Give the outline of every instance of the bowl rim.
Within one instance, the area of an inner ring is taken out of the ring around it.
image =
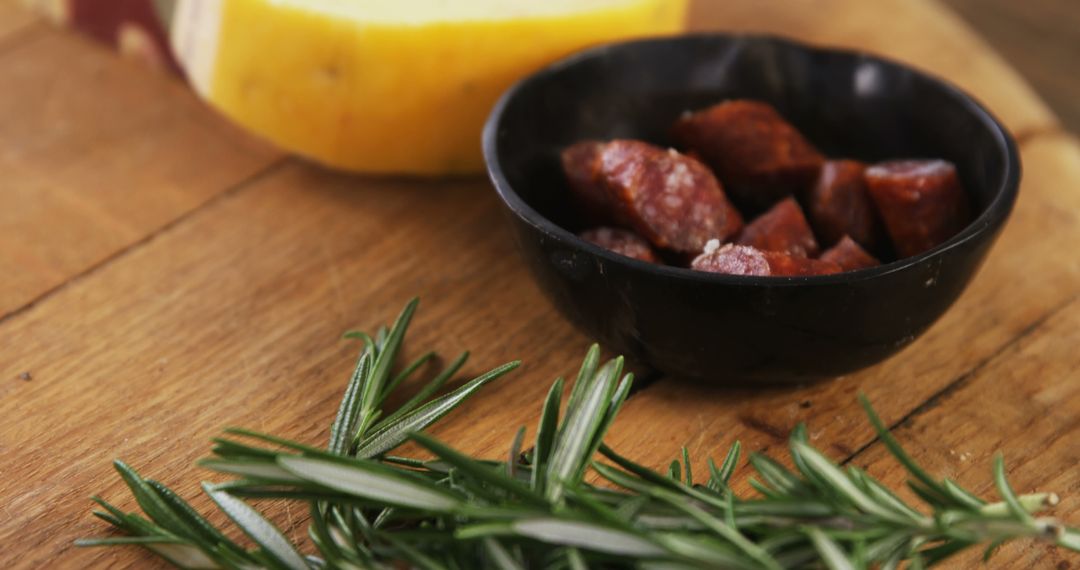
[[[482,133],[482,149],[488,175],[502,201],[517,217],[549,237],[571,244],[608,262],[664,276],[708,283],[746,286],[761,285],[777,286],[824,285],[870,280],[920,265],[1002,226],[1012,210],[1018,195],[1022,167],[1016,142],[1001,122],[976,98],[952,83],[936,75],[888,57],[861,50],[819,46],[771,34],[751,33],[699,32],[608,43],[571,54],[517,81],[501,95],[487,118]],[[713,273],[675,266],[651,263],[617,254],[583,239],[553,222],[529,205],[513,188],[503,171],[498,149],[498,136],[503,114],[519,93],[575,66],[610,53],[652,45],[706,42],[720,40],[742,43],[760,42],[814,54],[854,57],[906,71],[940,86],[989,127],[1005,157],[1003,182],[995,190],[994,196],[983,212],[958,233],[939,245],[917,255],[900,259],[874,267],[826,275],[806,276],[748,276]]]

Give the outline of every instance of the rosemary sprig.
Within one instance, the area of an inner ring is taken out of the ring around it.
[[[938,480],[921,469],[901,448],[866,401],[861,401],[881,440],[911,475],[910,486],[929,511],[915,509],[859,468],[842,469],[808,443],[804,426],[793,430],[789,448],[794,471],[763,455],[750,455],[757,495],[739,498],[728,484],[742,449],[737,441],[719,466],[710,459],[708,479],[695,481],[686,449],[665,475],[629,460],[603,444],[604,437],[630,390],[633,375],[623,374],[621,357],[601,364],[597,346],[588,351],[563,411],[563,381],[557,379],[545,400],[533,448],[521,455],[523,430],[514,434],[507,461],[486,461],[467,456],[422,432],[484,385],[518,366],[515,362],[493,369],[443,396],[432,397],[464,365],[464,354],[395,411],[386,411],[387,397],[434,356],[429,352],[394,376],[391,372],[416,305],[414,299],[391,327],[375,334],[349,333],[364,343],[324,450],[249,430],[228,429],[200,464],[234,479],[203,487],[212,500],[256,545],[248,549],[231,540],[164,485],[145,478],[119,460],[115,465],[145,515],[123,512],[97,496],[93,499],[104,509],[93,513],[126,535],[78,541],[79,546],[139,545],[181,568],[420,568],[429,570],[621,567],[655,569],[722,568],[750,570],[788,568],[928,568],[969,547],[986,543],[986,558],[1005,541],[1028,537],[1080,552],[1080,532],[1036,513],[1057,503],[1056,494],[1016,495],[1007,482],[1002,459],[996,458],[992,475],[1002,501],[989,503],[948,480]],[[309,556],[247,502],[262,497],[307,502],[311,520]],[[425,461],[387,455],[408,439],[429,450],[437,459]],[[602,485],[586,481],[589,470],[600,476]]]

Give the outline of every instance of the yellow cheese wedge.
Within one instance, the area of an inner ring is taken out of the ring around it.
[[[198,93],[228,117],[286,149],[333,167],[362,172],[437,175],[479,172],[482,168],[479,138],[484,119],[499,95],[518,78],[560,57],[589,46],[630,37],[668,34],[682,29],[687,0],[179,0],[173,20],[172,39],[176,52]]]

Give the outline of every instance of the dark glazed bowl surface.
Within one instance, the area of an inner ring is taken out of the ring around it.
[[[1008,217],[1017,195],[1021,167],[1014,142],[1002,126],[976,101],[945,82],[895,62],[862,53],[814,48],[778,38],[712,34],[614,44],[581,53],[528,77],[507,92],[491,114],[482,139],[489,173],[510,217],[522,255],[543,291],[569,320],[610,349],[632,356],[668,375],[736,386],[809,381],[848,373],[884,360],[917,338],[957,299],[980,265]],[[870,269],[828,276],[772,278],[720,275],[644,263],[603,250],[574,236],[578,228],[558,158],[561,149],[583,139],[635,138],[666,145],[668,128],[683,111],[702,108],[728,98],[754,98],[772,104],[828,155],[873,161],[894,158],[942,158],[955,162],[977,217],[964,231],[929,252]]]

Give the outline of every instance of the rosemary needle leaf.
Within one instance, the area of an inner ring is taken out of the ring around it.
[[[667,476],[674,481],[680,481],[681,477],[681,473],[682,469],[681,464],[678,460],[672,460],[668,468],[668,472]]]
[[[310,502],[309,507],[310,519],[312,523],[309,528],[309,534],[318,547],[320,552],[326,556],[328,562],[336,562],[344,558],[344,555],[331,534],[327,519],[320,504],[316,502]]]
[[[856,570],[855,566],[847,556],[839,545],[825,534],[822,530],[816,527],[807,527],[805,530],[825,565],[831,570]]]
[[[243,501],[217,489],[209,483],[204,483],[203,488],[209,496],[233,522],[237,524],[250,538],[262,547],[264,552],[282,567],[291,570],[306,570],[308,566],[304,559],[296,550],[292,543],[276,527]]]
[[[605,444],[602,444],[599,449],[601,454],[611,460],[620,467],[640,478],[645,482],[669,488],[675,489],[679,488],[678,483],[664,476],[659,473],[632,461],[625,457],[620,455]]]
[[[447,565],[443,564],[410,545],[404,541],[398,539],[391,534],[387,534],[382,537],[387,541],[390,542],[400,554],[402,558],[411,563],[414,568],[418,568],[424,570],[451,570]]]
[[[604,419],[598,427],[593,437],[593,442],[585,456],[589,460],[595,456],[607,432],[614,422],[618,413],[628,397],[632,388],[634,379],[634,375],[630,373],[624,376],[616,388],[604,417]]]
[[[978,509],[984,506],[986,502],[960,487],[951,480],[947,478],[943,480],[943,485],[947,493],[959,504],[967,506],[969,508]]]
[[[599,365],[600,351],[599,345],[594,343],[588,351],[583,361],[569,397],[567,409],[571,409],[576,408],[593,378],[595,377],[597,369]]]
[[[925,490],[930,494],[945,498],[949,497],[947,490],[932,477],[923,470],[907,453],[891,433],[874,410],[865,394],[859,393],[859,401],[878,436],[890,452],[913,477],[923,484]]]
[[[91,514],[119,529],[125,529],[125,524],[123,520],[119,519],[108,513],[101,511],[94,510]]]
[[[760,566],[752,561],[747,560],[724,543],[699,536],[675,533],[657,535],[657,539],[668,550],[687,562],[650,561],[641,566],[652,569],[718,568],[728,570],[760,570]]]
[[[461,354],[448,366],[390,415],[384,419],[372,429],[378,430],[396,421],[401,417],[426,401],[445,385],[460,369],[467,361],[470,355],[468,351]]]
[[[424,509],[434,512],[450,512],[461,505],[461,496],[427,481],[418,476],[392,469],[367,460],[337,461],[306,457],[283,455],[277,461],[285,469],[306,480],[362,498],[383,502],[387,504],[407,508]]]
[[[363,458],[374,457],[391,450],[405,441],[411,433],[421,431],[440,419],[490,381],[494,380],[519,366],[521,361],[514,361],[496,368],[442,397],[426,404],[373,432],[358,444],[356,455]]]
[[[174,513],[170,507],[138,473],[122,461],[114,461],[114,466],[130,489],[141,509],[157,523],[169,531],[180,537],[190,537],[191,532],[186,523]]]
[[[148,484],[154,489],[164,502],[170,506],[175,514],[185,522],[188,528],[195,532],[193,538],[205,549],[214,550],[224,548],[241,558],[247,558],[247,553],[241,548],[230,540],[207,520],[200,515],[185,501],[166,486],[159,482],[147,479]]]
[[[341,403],[335,420],[331,427],[330,440],[328,448],[331,453],[343,455],[347,452],[356,429],[360,408],[360,401],[363,384],[370,374],[371,364],[371,351],[365,350],[359,358]]]
[[[960,540],[950,541],[921,551],[921,556],[923,556],[928,566],[932,566],[940,563],[946,559],[971,546],[976,543],[968,541]]]
[[[376,335],[376,344],[379,348],[379,353],[362,389],[360,413],[361,417],[370,416],[381,402],[384,385],[387,381],[392,366],[400,348],[406,331],[419,303],[419,298],[412,298],[400,313],[389,333]],[[385,340],[380,344],[381,337],[385,336]]]
[[[98,496],[93,496],[91,500],[106,509],[111,518],[110,522],[117,521],[112,523],[120,529],[134,535],[149,535],[160,534],[154,525],[137,516],[124,513],[114,506]],[[166,532],[163,528],[160,532]],[[95,514],[101,511],[94,511]]]
[[[200,466],[214,471],[263,480],[279,481],[284,483],[299,482],[303,480],[282,468],[273,461],[256,461],[237,459],[204,459],[197,462]]]
[[[707,528],[737,548],[744,554],[755,561],[765,570],[781,570],[780,564],[764,550],[760,546],[756,545],[744,536],[736,529],[722,521],[712,516],[700,508],[688,502],[682,501],[661,490],[657,495],[680,511],[701,523]]]
[[[635,534],[583,521],[565,520],[552,517],[538,517],[523,519],[513,522],[510,527],[516,534],[551,544],[579,547],[583,549],[630,557],[660,557],[666,554],[665,550],[651,541]]]
[[[276,445],[311,455],[332,457],[333,455],[322,449],[306,445],[280,437],[243,428],[230,427],[224,430],[227,434],[247,437]],[[230,442],[241,446],[235,442]]]
[[[792,445],[793,449],[821,479],[825,481],[840,495],[844,497],[862,511],[884,519],[903,523],[901,516],[888,509],[882,507],[858,488],[845,473],[819,451],[800,441],[795,441]]]
[[[690,487],[694,485],[690,458],[688,450],[686,446],[682,446],[682,458],[684,466],[685,478],[685,484]]]
[[[1066,528],[1056,540],[1056,544],[1062,547],[1078,552],[1080,552],[1080,530],[1070,528]]]
[[[508,455],[508,459],[505,465],[506,475],[512,479],[516,479],[518,466],[520,461],[521,449],[526,431],[523,425],[515,434],[510,446]]]
[[[564,384],[563,378],[557,378],[547,393],[541,413],[541,417],[537,430],[536,440],[534,445],[532,465],[532,486],[536,491],[543,492],[546,479],[547,467],[558,429],[559,411]]]
[[[557,502],[562,498],[565,485],[579,482],[591,458],[594,440],[603,423],[604,416],[611,403],[617,380],[621,374],[623,359],[619,357],[604,364],[592,379],[586,379],[588,386],[580,395],[580,399],[575,403],[572,396],[566,419],[559,433],[547,471],[546,495],[549,500]]]
[[[580,550],[576,548],[568,548],[566,551],[567,562],[570,570],[588,570],[588,566],[586,561]]]
[[[499,488],[515,497],[519,498],[533,504],[546,507],[547,503],[542,496],[538,495],[528,487],[515,479],[506,476],[502,472],[494,470],[490,466],[482,464],[442,443],[435,439],[422,433],[414,433],[410,437],[419,444],[433,453],[443,461],[458,469],[471,478],[493,487]]]
[[[1001,454],[997,454],[994,458],[993,471],[994,482],[997,489],[1012,515],[1018,520],[1025,523],[1032,523],[1033,519],[1029,513],[1024,509],[1007,480],[1005,472],[1004,460]]]
[[[76,540],[75,545],[82,547],[135,545],[143,547],[153,552],[178,568],[198,569],[216,569],[222,567],[200,549],[175,538],[159,537],[110,537],[112,538]]]
[[[749,457],[750,464],[772,489],[784,495],[802,494],[802,482],[792,473],[773,459],[759,453],[752,453]]]
[[[741,442],[735,440],[718,470],[714,461],[710,457],[708,462],[711,476],[710,482],[718,489],[726,489],[740,457],[741,451]]]
[[[387,397],[404,382],[410,378],[417,370],[435,357],[436,353],[433,351],[429,351],[416,359],[389,381],[383,388],[380,398],[380,404],[384,403]]]
[[[524,566],[519,563],[509,551],[496,540],[490,537],[485,537],[481,541],[491,566],[500,570],[525,570]]]

